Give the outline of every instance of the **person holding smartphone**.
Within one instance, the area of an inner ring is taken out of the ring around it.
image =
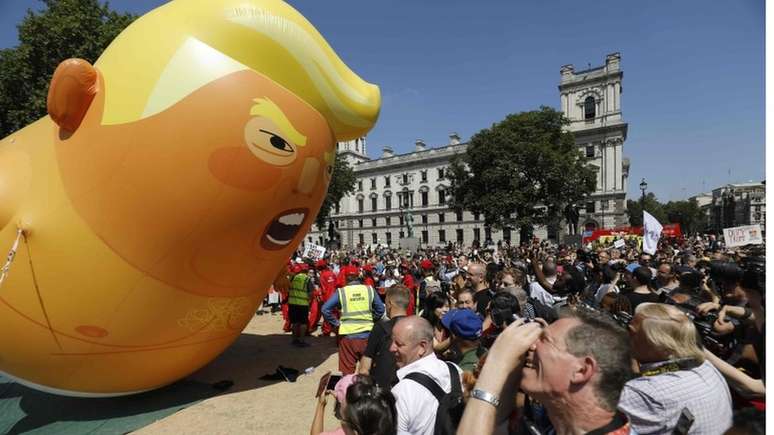
[[[395,399],[388,389],[382,388],[375,384],[371,377],[362,375],[345,375],[332,386],[329,382],[324,393],[319,395],[315,414],[310,431],[310,435],[387,435],[396,433],[397,415],[395,405]],[[331,431],[324,431],[324,413],[328,398],[332,395],[336,400],[335,415],[341,422],[341,427]]]
[[[335,399],[334,414],[338,420],[342,420],[341,411],[346,402],[346,393],[349,386],[353,384],[357,375],[331,375],[330,372],[321,378],[321,387],[323,391],[318,391],[318,399],[312,424],[310,431],[310,435],[344,435],[346,432],[340,427],[332,431],[324,431],[324,414],[328,399],[332,395]]]

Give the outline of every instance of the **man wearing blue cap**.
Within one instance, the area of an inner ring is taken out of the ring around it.
[[[452,333],[452,344],[459,352],[459,357],[454,362],[464,371],[470,372],[474,371],[479,360],[478,352],[480,345],[480,339],[482,332],[482,320],[474,311],[467,309],[452,309],[440,320],[444,327]]]

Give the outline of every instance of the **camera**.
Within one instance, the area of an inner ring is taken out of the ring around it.
[[[713,328],[714,323],[718,320],[719,313],[715,310],[703,315],[698,314],[695,310],[695,306],[687,303],[678,303],[669,297],[665,302],[679,309],[689,317],[693,322],[702,345],[720,358],[727,359],[731,357],[738,344],[737,338],[732,334],[722,336],[717,334]],[[726,319],[738,327],[740,322],[736,319],[727,317]]]

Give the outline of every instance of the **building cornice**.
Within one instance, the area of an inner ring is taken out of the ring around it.
[[[447,161],[454,155],[464,153],[467,147],[467,143],[451,145],[437,148],[432,148],[420,151],[415,151],[410,153],[394,155],[393,156],[360,162],[352,167],[353,171],[359,175],[367,173],[389,171],[399,168],[404,169],[414,165],[425,166],[429,163],[440,161]]]
[[[609,133],[621,133],[625,141],[628,133],[628,123],[624,122],[619,122],[576,130],[573,129],[573,124],[580,124],[584,121],[577,121],[570,125],[568,131],[572,132],[576,139],[580,137],[585,137]]]
[[[558,88],[560,92],[570,91],[576,88],[585,88],[589,86],[589,84],[596,84],[606,82],[611,82],[610,84],[617,82],[623,79],[623,71],[618,71],[599,74],[591,73],[592,76],[584,78],[580,74],[576,73],[573,77],[559,84]]]

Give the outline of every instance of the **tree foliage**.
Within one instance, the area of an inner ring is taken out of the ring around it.
[[[676,201],[669,201],[664,207],[667,218],[670,223],[679,223],[683,232],[689,234],[701,231],[705,229],[706,223],[704,215],[695,199],[690,200]]]
[[[664,210],[664,206],[656,197],[653,192],[647,194],[644,200],[645,210],[657,219],[662,224],[667,222],[667,216]],[[629,220],[631,226],[643,226],[643,210],[642,205],[643,201],[641,198],[636,200],[627,200],[627,210],[626,210]]]
[[[40,12],[29,11],[18,27],[20,45],[0,51],[0,108],[0,139],[45,115],[47,93],[51,77],[58,64],[65,59],[76,57],[94,63],[111,41],[137,17],[131,14],[119,14],[97,0],[42,0],[46,7]]]
[[[688,234],[703,230],[706,223],[704,220],[704,215],[700,208],[695,200],[671,201],[665,204],[659,202],[653,193],[647,193],[645,200],[645,210],[652,215],[662,224],[669,223],[676,223],[680,224],[682,232]],[[627,212],[631,226],[640,226],[643,224],[642,205],[642,200],[627,200]]]
[[[332,177],[328,189],[326,196],[319,211],[315,221],[318,229],[323,230],[328,220],[332,208],[346,195],[354,192],[356,183],[356,177],[353,170],[345,159],[337,156],[333,169]]]
[[[578,149],[573,134],[562,129],[568,122],[559,111],[542,106],[539,110],[508,115],[504,120],[487,129],[482,130],[472,137],[465,153],[455,157],[451,163],[449,177],[452,183],[452,206],[484,215],[485,224],[497,229],[508,228],[519,228],[528,232],[536,225],[547,225],[561,219],[565,206],[579,201],[595,189],[595,175]]]

